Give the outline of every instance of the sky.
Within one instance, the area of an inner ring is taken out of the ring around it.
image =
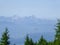
[[[7,16],[8,17],[16,15],[21,17],[30,16],[34,15],[35,16],[39,18],[46,19],[53,19],[60,18],[60,0],[0,0],[0,16]]]

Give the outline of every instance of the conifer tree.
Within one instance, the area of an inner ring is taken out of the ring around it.
[[[30,41],[30,45],[34,45],[34,43],[31,37]]]
[[[6,28],[4,33],[3,31],[2,37],[0,43],[0,45],[9,45],[10,44],[9,39],[8,29]]]
[[[50,42],[48,42],[47,45],[54,45],[52,41]]]
[[[37,42],[35,42],[34,45],[37,45]]]
[[[54,43],[54,45],[60,45],[60,20],[58,20],[58,22],[56,26],[56,33]]]
[[[27,34],[24,45],[30,45],[30,40],[28,36]]]
[[[43,37],[42,35],[39,41],[38,40],[38,45],[47,45],[47,42]]]

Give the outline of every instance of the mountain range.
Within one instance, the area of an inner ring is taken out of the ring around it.
[[[0,38],[1,36],[1,35],[5,29],[7,27],[9,31],[10,37],[11,39],[9,40],[13,43],[11,44],[16,43],[17,45],[22,44],[23,44],[26,36],[28,33],[30,38],[31,37],[34,41],[37,41],[40,37],[42,34],[46,40],[50,41],[54,39],[55,31],[56,26],[55,28],[57,21],[55,20],[45,19],[41,19],[34,16],[24,17],[12,16],[14,17],[8,17],[0,16]]]

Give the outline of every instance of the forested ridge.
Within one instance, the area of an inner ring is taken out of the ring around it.
[[[30,38],[28,34],[27,35],[24,42],[24,45],[60,45],[60,21],[59,19],[56,25],[55,29],[56,33],[55,31],[55,37],[54,41],[52,41],[48,42],[43,36],[43,34],[38,41],[34,42],[35,41],[31,38]],[[11,45],[10,40],[9,41],[10,37],[9,33],[8,28],[6,28],[2,35],[1,39],[0,40],[0,45]],[[14,44],[12,45],[17,45],[15,44]],[[50,36],[50,38],[51,38],[51,37]]]

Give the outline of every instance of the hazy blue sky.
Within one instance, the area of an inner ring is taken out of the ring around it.
[[[27,16],[35,15],[36,17],[43,18],[51,19],[60,18],[60,0],[0,0],[0,16],[10,16],[17,15],[22,17]]]

